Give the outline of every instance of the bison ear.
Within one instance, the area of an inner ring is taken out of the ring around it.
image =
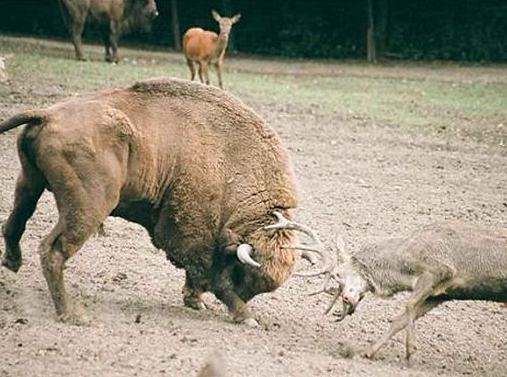
[[[233,24],[238,22],[240,20],[241,16],[241,14],[238,14],[234,15],[231,19],[231,20]]]
[[[218,22],[220,21],[221,17],[218,13],[218,12],[213,9],[211,12],[214,19]]]

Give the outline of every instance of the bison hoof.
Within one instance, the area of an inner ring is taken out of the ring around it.
[[[246,319],[242,322],[242,323],[251,328],[259,328],[260,326],[257,320],[251,317]]]
[[[4,259],[2,261],[2,266],[3,266],[12,271],[16,273],[20,268],[22,264],[22,260],[20,259],[10,259],[6,257],[4,257]]]
[[[200,298],[190,297],[185,297],[184,300],[184,305],[195,310],[207,310],[207,306],[205,304]]]
[[[69,313],[65,313],[58,316],[58,320],[65,323],[78,326],[87,326],[91,324],[91,320],[85,314]]]

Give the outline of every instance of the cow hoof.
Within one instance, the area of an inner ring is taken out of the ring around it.
[[[2,261],[2,266],[3,266],[12,271],[16,273],[20,268],[22,264],[22,260],[21,259],[17,259],[13,260],[14,259],[8,259],[7,257],[3,257],[5,258]]]

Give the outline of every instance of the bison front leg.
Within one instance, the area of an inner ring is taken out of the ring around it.
[[[196,310],[206,310],[207,308],[201,297],[205,290],[200,284],[197,284],[198,279],[192,278],[190,273],[186,270],[186,279],[185,284],[182,291],[184,304],[186,306]]]
[[[231,277],[233,267],[231,266],[225,269],[223,273],[220,275],[219,282],[214,285],[213,293],[214,293],[216,297],[226,305],[234,321],[238,323],[244,323],[249,326],[253,327],[257,327],[258,325],[257,321],[253,318],[246,302],[240,298],[240,296],[234,291],[234,284]]]
[[[234,321],[238,323],[244,323],[249,326],[254,327],[258,327],[258,322],[253,318],[251,313],[247,305],[232,289],[227,289],[226,288],[215,291],[215,296],[220,300],[227,306],[230,313]]]
[[[111,48],[112,52],[111,56],[110,54],[109,56],[108,51],[107,45],[106,48],[106,61],[114,63],[118,63],[119,62],[118,51],[118,44],[120,36],[120,27],[119,23],[111,22],[109,34],[109,44]]]
[[[85,21],[82,17],[77,17],[73,22],[69,30],[71,38],[75,51],[76,60],[85,61],[86,59],[83,54],[82,47],[82,34],[84,29]]]

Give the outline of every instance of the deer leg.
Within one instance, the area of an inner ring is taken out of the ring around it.
[[[22,256],[19,242],[24,232],[27,220],[33,215],[38,201],[45,187],[45,180],[41,172],[29,162],[25,155],[21,151],[20,158],[22,166],[22,170],[17,179],[13,209],[8,219],[2,228],[6,250],[1,264],[14,272],[18,271],[22,263]]]
[[[416,349],[415,338],[415,320],[426,313],[440,303],[435,304],[436,301],[425,301],[434,292],[435,282],[435,275],[426,271],[416,281],[413,292],[406,305],[405,312],[393,320],[391,327],[385,335],[368,349],[366,353],[366,357],[373,357],[384,344],[394,335],[405,328],[407,328],[406,343],[406,359],[410,364],[411,358]]]
[[[208,72],[208,63],[204,61],[204,62],[201,63],[202,75],[204,79],[204,83],[207,85],[209,85],[210,84]]]
[[[199,67],[198,72],[199,78],[201,83],[204,83],[203,70],[203,65],[206,64],[202,62],[198,62]]]
[[[223,89],[222,76],[222,64],[223,63],[219,62],[217,63],[216,64],[216,68],[219,85],[220,88]]]
[[[187,64],[190,70],[191,76],[191,80],[192,82],[195,78],[195,74],[196,74],[195,70],[195,66],[193,61],[191,59],[187,59]]]
[[[365,352],[365,356],[369,358],[373,358],[377,353],[385,344],[389,340],[400,331],[406,327],[408,323],[408,318],[405,311],[404,313],[396,317],[393,321],[388,331],[382,335],[380,339],[375,342],[368,347]],[[415,307],[415,317],[416,319],[421,317],[444,301],[428,300]]]
[[[424,272],[417,280],[414,287],[413,292],[407,303],[406,308],[407,323],[406,334],[406,359],[408,364],[412,363],[412,357],[416,350],[415,321],[417,317],[417,313],[416,308],[426,301],[434,292],[439,279],[433,274],[429,272]]]

